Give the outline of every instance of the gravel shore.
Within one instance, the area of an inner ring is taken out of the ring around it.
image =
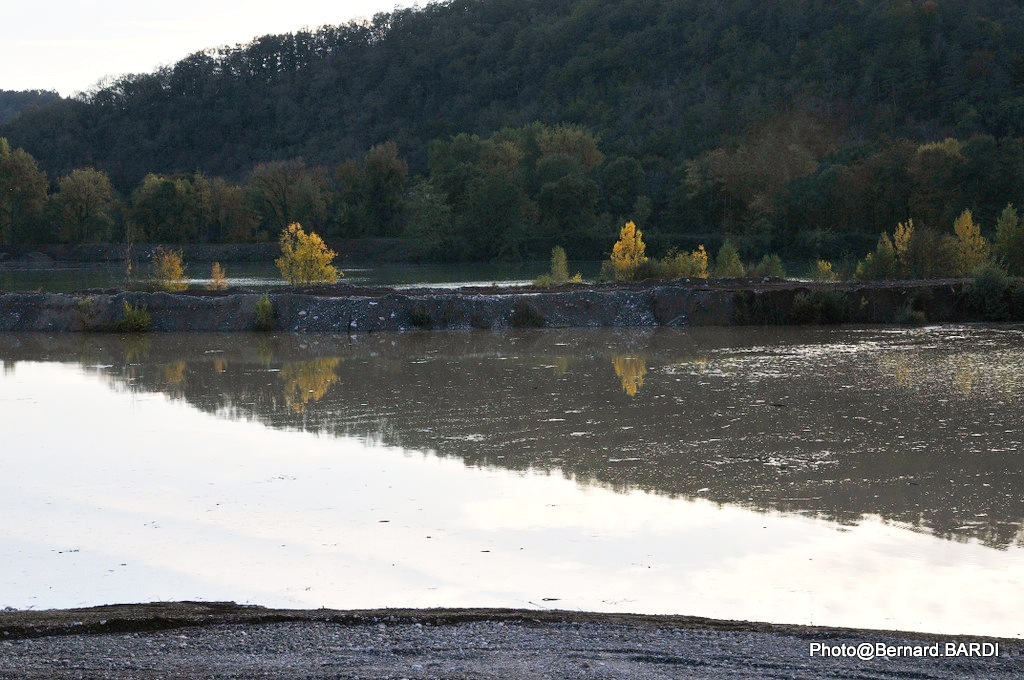
[[[0,678],[621,678],[937,678],[1012,678],[1024,676],[1024,641],[967,639],[920,634],[863,631],[720,621],[695,618],[497,610],[389,610],[353,612],[272,610],[221,603],[165,603],[37,612],[0,612]],[[868,645],[874,653],[879,643],[909,650],[936,646],[945,654],[948,642],[999,642],[999,656],[835,658],[810,657],[812,643],[832,647]]]

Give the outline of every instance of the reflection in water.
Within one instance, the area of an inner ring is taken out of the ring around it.
[[[298,413],[304,412],[309,404],[322,400],[333,385],[340,379],[335,370],[340,363],[340,358],[332,357],[300,362],[288,362],[283,364],[280,370],[280,378],[283,382],[283,387],[285,403],[294,411]]]
[[[8,416],[0,465],[0,508],[8,520],[0,537],[0,595],[18,606],[73,606],[131,600],[215,598],[288,606],[532,606],[554,596],[565,607],[1018,636],[1024,589],[1022,374],[1024,332],[1017,327],[920,329],[705,329],[684,331],[566,331],[340,336],[245,335],[117,336],[0,335],[0,410]],[[65,428],[46,428],[57,413]]]
[[[850,526],[869,516],[955,540],[976,539],[999,549],[1019,543],[1024,509],[1022,405],[1024,334],[1020,328],[948,327],[917,329],[695,329],[687,331],[591,331],[343,336],[234,335],[158,336],[1,336],[0,357],[6,367],[25,360],[75,360],[133,390],[164,392],[220,417],[257,420],[276,428],[362,438],[459,460],[467,466],[557,472],[583,485],[597,485],[618,491],[642,490],[670,497],[699,498],[758,510],[805,514]],[[608,383],[609,361],[620,381]]]
[[[646,360],[642,357],[628,356],[615,356],[612,359],[616,375],[620,378],[623,391],[631,397],[635,397],[639,390],[644,385],[644,377],[647,372]]]

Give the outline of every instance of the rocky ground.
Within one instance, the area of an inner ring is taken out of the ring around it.
[[[1002,678],[1024,677],[1024,642],[1018,640],[984,641],[999,644],[998,657],[910,658],[896,656],[896,650],[878,650],[878,644],[947,651],[946,643],[965,641],[941,636],[727,622],[696,618],[498,610],[389,610],[362,612],[270,610],[224,603],[163,603],[43,612],[0,612],[0,678],[640,678]],[[810,656],[814,644],[870,651],[873,658]]]
[[[716,326],[776,324],[899,323],[912,310],[920,315],[917,323],[979,321],[986,315],[965,305],[964,280],[830,284],[775,280],[680,280],[675,281],[539,287],[394,290],[340,285],[282,289],[267,293],[273,319],[261,329],[308,333],[354,333],[390,331],[592,327]],[[253,331],[259,328],[257,308],[265,294],[233,288],[225,291],[189,291],[181,293],[106,290],[82,291],[74,294],[13,292],[0,294],[0,332],[115,331],[128,306],[145,310],[151,319],[148,330],[164,332],[198,331],[203,332]],[[1024,296],[1019,306],[1006,305],[1024,318]]]

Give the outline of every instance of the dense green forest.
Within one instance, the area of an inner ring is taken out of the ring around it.
[[[572,258],[604,256],[627,218],[640,225],[653,252],[703,243],[715,249],[727,236],[747,258],[774,250],[797,256],[861,256],[898,223],[912,218],[919,228],[948,232],[965,208],[990,236],[1005,205],[1024,201],[1024,7],[1008,0],[791,0],[769,3],[746,0],[454,0],[377,15],[372,21],[257,39],[247,45],[199,52],[154,73],[125,76],[74,99],[61,99],[25,111],[0,127],[9,143],[0,147],[0,240],[81,242],[131,237],[162,242],[267,240],[294,219],[330,237],[386,236],[415,238],[420,257],[435,259],[545,258],[553,245],[564,245]]]
[[[45,104],[58,101],[60,97],[56,92],[39,90],[21,91],[0,90],[0,125],[6,123],[25,111],[33,109]]]

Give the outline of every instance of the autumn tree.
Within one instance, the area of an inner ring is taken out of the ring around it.
[[[329,249],[320,237],[314,232],[306,233],[299,223],[292,223],[280,233],[279,241],[282,255],[274,261],[285,280],[291,285],[307,285],[317,283],[335,283],[343,274],[331,264],[337,253]]]
[[[106,173],[92,168],[80,168],[59,179],[57,193],[52,197],[59,223],[58,232],[60,239],[66,243],[104,242],[112,236],[117,203],[111,183]]]
[[[610,259],[612,263],[615,280],[631,280],[639,267],[649,260],[645,255],[646,247],[642,238],[642,233],[633,222],[629,221],[622,227],[619,240],[614,244]]]
[[[170,292],[180,292],[188,289],[188,283],[186,275],[183,254],[180,250],[166,249],[159,245],[152,254],[152,278],[154,286],[159,289]]]
[[[893,251],[898,271],[903,278],[908,278],[911,274],[910,250],[914,234],[914,225],[912,219],[908,219],[905,223],[898,223],[892,241]]]
[[[981,235],[979,225],[974,222],[971,210],[964,210],[954,223],[954,231],[957,239],[954,247],[956,274],[961,275],[968,275],[972,273],[988,261],[990,250],[989,242]]]

